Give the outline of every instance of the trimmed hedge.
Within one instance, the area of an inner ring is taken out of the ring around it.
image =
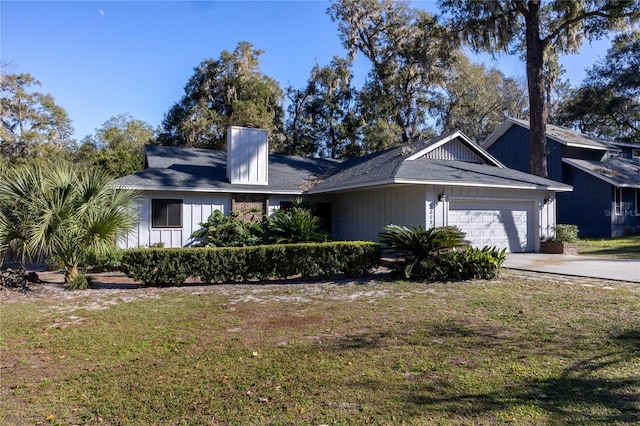
[[[307,278],[317,276],[329,276],[339,273],[344,273],[348,276],[358,276],[366,274],[378,265],[381,249],[378,243],[356,241],[352,242],[310,243],[240,247],[184,248],[157,249],[153,248],[135,249],[124,251],[122,259],[122,270],[130,277],[148,286],[170,286],[181,285],[188,277],[197,278],[206,283],[219,283],[231,281],[282,279],[298,275]]]

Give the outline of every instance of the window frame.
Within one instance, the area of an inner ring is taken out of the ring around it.
[[[614,215],[618,216],[622,215],[622,188],[620,187],[614,187]]]
[[[165,198],[153,198],[151,201],[151,228],[156,229],[181,229],[183,226],[183,199]],[[179,216],[177,225],[173,223],[171,215],[173,211],[169,207],[177,205],[179,206],[178,212]],[[163,214],[165,216],[164,220],[160,223],[158,215],[161,211],[156,214],[158,207],[165,210]]]

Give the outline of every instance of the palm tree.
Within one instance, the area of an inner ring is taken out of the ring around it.
[[[71,283],[78,274],[78,265],[89,253],[102,254],[113,248],[118,237],[132,229],[137,219],[132,207],[137,193],[129,190],[116,188],[110,184],[111,177],[101,170],[65,163],[46,167],[36,166],[8,169],[0,172],[0,254],[4,253],[10,245],[14,246],[23,261],[51,257],[61,262],[65,269],[65,283]]]

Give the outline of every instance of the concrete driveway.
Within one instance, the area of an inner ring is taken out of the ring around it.
[[[630,259],[616,259],[596,257],[533,253],[509,253],[506,257],[504,267],[519,270],[596,278],[634,282],[640,283],[640,260]]]

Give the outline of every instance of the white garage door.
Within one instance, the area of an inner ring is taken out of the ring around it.
[[[532,219],[532,205],[528,203],[504,202],[500,201],[490,202],[478,202],[472,201],[459,202],[451,201],[449,208],[448,224],[459,228],[466,233],[466,238],[474,247],[493,246],[506,249],[510,252],[522,252],[533,251],[533,240],[529,232]]]

